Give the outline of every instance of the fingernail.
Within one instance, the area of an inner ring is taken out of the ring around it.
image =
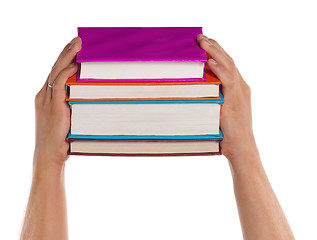
[[[204,39],[207,39],[208,41],[208,37],[204,35],[202,35],[203,40]]]
[[[71,44],[68,49],[74,48],[73,47],[75,44],[75,42],[71,43]]]
[[[69,50],[70,49],[75,45],[75,42],[76,44],[75,38],[70,42]]]
[[[205,41],[207,45],[212,46],[213,45],[208,39],[204,39],[204,41]]]
[[[78,64],[76,63],[72,63],[68,66],[71,68],[76,66]]]
[[[209,63],[214,65],[218,63],[214,60],[215,59],[210,58],[208,60]]]

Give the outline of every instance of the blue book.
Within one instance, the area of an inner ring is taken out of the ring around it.
[[[195,136],[209,138],[220,134],[219,130],[220,112],[220,107],[223,102],[223,96],[221,93],[221,99],[191,100],[157,100],[105,101],[70,101],[71,107],[71,129],[70,133],[73,135],[92,135],[121,136],[125,135],[130,136],[149,136],[149,138],[159,138],[163,139],[167,136],[178,136],[176,138],[183,138],[181,136]]]
[[[219,141],[222,139],[222,133],[220,129],[218,135],[191,135],[175,136],[169,135],[163,136],[151,135],[153,136],[127,135],[73,135],[69,133],[67,139],[70,144],[68,154],[73,155],[113,156],[192,156],[213,155],[217,155],[221,154],[221,150]]]

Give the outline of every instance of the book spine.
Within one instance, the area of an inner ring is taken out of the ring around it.
[[[68,155],[77,155],[96,156],[108,156],[127,157],[147,157],[151,156],[156,157],[162,157],[167,156],[165,157],[172,156],[176,156],[174,157],[181,156],[206,156],[217,155],[221,155],[221,151],[217,152],[213,152],[195,153],[181,153],[163,154],[123,154],[105,153],[88,153],[74,152],[68,151]]]
[[[218,141],[218,142],[222,139],[144,139],[146,138],[142,139],[78,139],[66,138],[67,143],[68,142],[79,141],[93,141],[112,142],[182,142],[201,141],[213,141],[211,142]]]

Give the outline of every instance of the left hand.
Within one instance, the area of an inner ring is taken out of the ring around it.
[[[69,147],[69,145],[66,139],[70,126],[70,108],[66,101],[66,82],[68,78],[75,74],[78,69],[78,65],[75,61],[75,57],[77,53],[81,48],[81,39],[77,36],[63,49],[55,63],[41,90],[37,94],[35,98],[36,126],[36,139],[34,157],[34,167],[39,165],[44,166],[51,166],[51,164],[63,165],[68,158],[67,152]]]

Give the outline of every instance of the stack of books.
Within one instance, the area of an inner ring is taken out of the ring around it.
[[[68,91],[67,100],[71,108],[71,128],[67,139],[70,143],[69,154],[84,155],[129,156],[169,156],[206,155],[221,154],[219,143],[223,136],[219,127],[220,109],[223,99],[220,89],[220,82],[210,70],[206,64],[207,58],[206,52],[200,48],[196,40],[198,34],[202,33],[202,27],[80,27],[77,34],[82,40],[82,49],[78,52],[76,61],[80,64],[78,73],[67,80]]]

